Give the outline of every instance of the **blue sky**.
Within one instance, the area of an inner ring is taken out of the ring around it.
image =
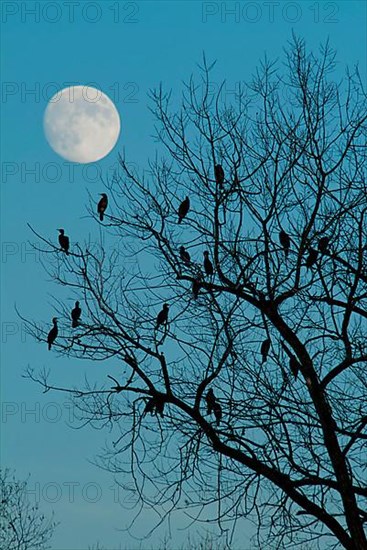
[[[239,81],[248,81],[264,51],[275,58],[280,55],[293,30],[306,39],[309,47],[316,47],[328,37],[337,51],[337,75],[342,76],[346,64],[359,63],[362,75],[366,75],[366,3],[353,1],[251,2],[120,2],[107,0],[103,2],[76,2],[73,9],[67,2],[1,2],[2,28],[1,168],[2,324],[2,365],[1,378],[2,406],[1,465],[15,467],[19,478],[32,474],[30,485],[41,495],[41,505],[45,511],[54,509],[58,520],[62,522],[53,539],[53,548],[57,550],[82,550],[99,540],[106,548],[118,548],[119,542],[132,548],[138,544],[116,530],[126,519],[126,512],[115,502],[111,475],[98,469],[89,462],[108,438],[108,434],[88,429],[74,430],[67,426],[69,413],[62,394],[42,394],[38,387],[21,377],[26,367],[50,368],[56,382],[72,385],[82,382],[86,371],[91,378],[100,366],[57,358],[26,335],[15,311],[15,303],[24,315],[38,321],[50,320],[53,315],[53,293],[58,297],[58,288],[50,283],[41,265],[41,256],[31,250],[27,240],[35,241],[25,224],[30,223],[43,235],[57,240],[57,227],[66,227],[69,235],[94,235],[97,230],[84,215],[89,191],[96,199],[103,190],[99,177],[115,166],[118,151],[125,151],[129,160],[143,167],[154,153],[153,119],[148,107],[147,91],[161,82],[167,89],[180,90],[182,81],[195,71],[204,51],[209,59],[216,60],[215,79],[226,79],[229,93]],[[77,84],[93,85],[105,92],[115,103],[121,118],[122,130],[115,149],[96,166],[68,163],[51,150],[44,136],[42,122],[47,101],[58,89]],[[165,531],[161,531],[142,547],[157,546]],[[241,535],[244,548],[248,540],[248,524],[243,524]],[[151,519],[148,513],[140,518],[138,533]],[[75,484],[74,498],[70,498],[70,486]]]

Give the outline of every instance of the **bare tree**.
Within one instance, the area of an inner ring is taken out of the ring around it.
[[[327,43],[317,54],[309,53],[303,41],[294,37],[285,53],[284,66],[264,59],[249,83],[239,90],[235,100],[227,101],[222,85],[213,93],[213,66],[203,62],[198,80],[191,78],[183,90],[181,102],[161,88],[151,92],[159,145],[167,151],[149,164],[150,173],[141,174],[120,157],[121,170],[106,182],[109,203],[101,223],[94,203],[88,209],[100,226],[101,246],[71,244],[68,256],[45,238],[48,271],[82,306],[79,328],[71,329],[70,312],[61,298],[57,303],[60,330],[52,349],[68,357],[101,362],[101,374],[84,388],[61,388],[49,380],[48,373],[27,372],[46,389],[70,390],[83,422],[118,433],[99,461],[123,480],[128,472],[134,482],[137,512],[147,505],[157,513],[157,524],[181,509],[194,521],[215,521],[221,533],[227,532],[229,544],[240,519],[251,518],[257,526],[256,544],[263,548],[327,547],[360,550],[367,548],[364,529],[367,513],[362,501],[366,498],[367,352],[367,272],[366,97],[357,67],[339,83],[332,81],[336,55]],[[52,315],[45,328],[29,321],[30,331],[45,345]],[[164,303],[168,305],[166,319],[157,317]]]
[[[10,471],[6,469],[0,471],[0,547],[7,550],[44,550],[51,547],[48,544],[52,536],[57,523],[52,518],[46,518],[44,514],[39,511],[38,503],[31,503],[28,497],[27,490],[27,481],[18,481],[15,476],[11,476]]]

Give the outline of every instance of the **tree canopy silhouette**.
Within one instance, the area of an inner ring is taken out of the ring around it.
[[[195,520],[208,519],[207,510],[229,541],[243,518],[252,518],[257,527],[256,541],[260,548],[294,548],[318,541],[331,548],[366,549],[367,543],[363,527],[366,522],[367,330],[367,273],[366,96],[357,67],[338,83],[334,82],[335,54],[327,43],[315,54],[308,51],[303,41],[294,37],[285,53],[285,66],[264,59],[248,83],[229,102],[221,85],[214,94],[211,77],[215,68],[204,60],[198,81],[192,77],[183,90],[181,107],[161,87],[150,93],[157,122],[157,137],[166,154],[151,164],[149,177],[130,167],[126,159],[120,157],[120,172],[105,184],[111,201],[104,215],[104,239],[124,244],[123,258],[114,250],[108,255],[105,240],[96,251],[79,245],[66,257],[47,239],[48,270],[68,293],[65,297],[80,300],[84,318],[71,330],[69,305],[60,305],[56,312],[61,330],[51,349],[69,357],[101,362],[100,377],[84,388],[70,390],[82,422],[113,429],[116,437],[101,459],[104,465],[118,474],[129,473],[135,484],[140,506],[155,506],[159,522],[179,508]],[[29,370],[28,375],[48,389],[59,389],[46,375]],[[30,321],[29,328],[41,342],[47,339],[48,323],[42,328]],[[159,331],[154,329],[163,303],[169,304],[169,324],[165,318]],[[204,251],[210,251],[211,270],[203,266]],[[190,261],[182,257],[182,248],[190,250]],[[116,385],[111,387],[107,378],[112,372]],[[89,213],[98,220],[93,203]]]
[[[7,550],[45,550],[52,547],[48,545],[57,524],[52,517],[48,518],[40,511],[37,502],[32,503],[28,497],[27,481],[18,481],[13,474],[12,476],[7,468],[0,471],[0,547]]]

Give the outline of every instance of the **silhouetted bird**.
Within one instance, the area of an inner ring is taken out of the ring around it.
[[[221,188],[224,182],[224,171],[221,165],[220,164],[216,164],[214,170],[216,182]]]
[[[289,235],[282,229],[279,233],[279,241],[284,250],[286,258],[288,255],[291,243]]]
[[[164,417],[164,406],[165,404],[163,400],[156,396],[154,396],[147,401],[146,404],[143,414],[143,417],[148,413],[152,414],[150,415],[155,415],[160,414],[161,417]]]
[[[143,416],[144,416],[149,413],[152,415],[155,413],[155,401],[153,397],[146,402],[146,405],[144,409]]]
[[[300,369],[300,365],[296,357],[281,340],[281,345],[284,350],[288,356],[289,358],[289,366],[292,373],[296,380],[298,373]]]
[[[156,329],[157,329],[162,325],[167,323],[168,319],[168,312],[169,308],[168,304],[164,303],[162,309],[157,316],[156,323]]]
[[[68,255],[69,253],[69,245],[70,247],[69,237],[64,234],[65,233],[64,229],[63,230],[62,228],[57,230],[61,233],[60,234],[58,238],[61,249]]]
[[[215,414],[216,422],[216,423],[218,427],[222,418],[222,409],[220,404],[216,401],[215,402],[213,408],[214,416]]]
[[[192,293],[195,300],[198,298],[199,290],[200,292],[201,283],[199,279],[195,278],[192,283]]]
[[[215,402],[216,402],[216,398],[215,396],[212,388],[210,388],[207,393],[206,396],[207,413],[208,415],[212,414]]]
[[[299,363],[295,356],[292,355],[290,358],[289,362],[289,366],[292,373],[295,378],[296,380],[298,375],[300,365],[299,364]]]
[[[51,330],[49,331],[47,339],[48,345],[48,350],[51,350],[52,345],[54,342],[58,334],[57,318],[52,318],[53,326]]]
[[[97,207],[97,212],[98,212],[100,217],[100,221],[103,221],[104,217],[104,214],[107,208],[108,204],[108,199],[107,194],[103,193],[101,193],[102,198],[100,200]]]
[[[164,407],[165,403],[163,400],[163,399],[156,398],[155,405],[156,414],[160,414],[161,417],[164,417]]]
[[[321,253],[326,253],[328,252],[329,238],[327,237],[322,237],[318,242],[318,248]]]
[[[311,268],[317,261],[318,255],[318,251],[315,249],[310,247],[308,257],[307,255],[305,266],[306,264],[307,269]]]
[[[209,253],[208,251],[204,251],[204,261],[203,263],[206,275],[211,276],[213,275],[214,271],[213,265],[210,259],[209,258]]]
[[[76,300],[74,309],[71,312],[72,324],[72,328],[77,328],[79,324],[79,320],[81,315],[81,309],[79,306],[80,302]]]
[[[184,246],[181,246],[179,250],[181,260],[186,264],[190,264],[191,259],[190,255],[187,251]]]
[[[271,340],[269,339],[267,339],[262,342],[261,347],[262,363],[264,363],[268,360],[267,359],[271,344]]]
[[[181,223],[182,221],[186,216],[190,208],[190,200],[188,196],[186,196],[185,200],[181,203],[178,209],[178,214],[179,218],[178,223]]]

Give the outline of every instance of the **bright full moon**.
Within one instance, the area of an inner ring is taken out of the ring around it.
[[[113,102],[102,92],[95,88],[87,86],[72,86],[64,89],[56,93],[50,100],[44,113],[44,129],[47,141],[55,152],[69,161],[81,163],[88,163],[100,160],[108,154],[116,144],[120,131],[120,120],[118,112]]]

